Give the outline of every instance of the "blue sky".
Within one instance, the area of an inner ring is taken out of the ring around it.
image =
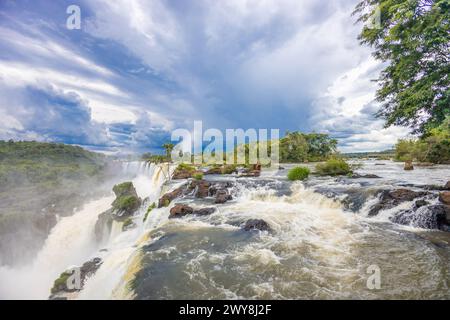
[[[203,128],[278,128],[282,133],[288,130],[326,132],[340,140],[340,151],[362,151],[381,150],[391,147],[397,138],[405,136],[408,132],[405,128],[392,127],[383,130],[383,122],[372,117],[378,106],[373,100],[376,84],[370,81],[376,78],[381,66],[371,58],[369,48],[361,47],[356,39],[360,26],[355,24],[351,13],[357,1],[341,0],[183,1],[179,0],[157,1],[147,0],[31,1],[1,0],[0,6],[0,139],[28,139],[79,144],[97,150],[112,152],[157,152],[163,142],[170,140],[171,131],[177,128],[192,128],[194,120],[203,120]],[[81,9],[81,30],[66,29],[66,7],[76,3]]]

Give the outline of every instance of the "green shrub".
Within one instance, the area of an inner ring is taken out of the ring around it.
[[[145,214],[143,221],[145,222],[149,214],[152,210],[156,208],[156,205],[154,201],[148,208]]]
[[[112,204],[115,210],[116,209],[122,211],[128,211],[136,209],[139,205],[139,199],[134,196],[124,196],[117,198]]]
[[[190,171],[195,171],[196,169],[195,167],[189,164],[184,163],[180,163],[176,169],[178,171],[187,171],[192,172]]]
[[[203,178],[203,173],[199,172],[200,173],[196,173],[191,176],[196,180],[202,180]]]
[[[237,166],[235,165],[224,165],[224,167],[222,169],[222,173],[225,174],[231,174],[235,172],[236,172],[236,170]]]
[[[328,175],[332,176],[341,175],[346,175],[352,172],[352,171],[349,164],[342,159],[336,158],[332,158],[334,159],[330,159],[324,163],[317,164],[316,167],[316,173],[320,175]]]
[[[123,195],[128,194],[133,191],[134,191],[134,187],[132,183],[133,182],[124,182],[119,184],[118,184],[113,187],[113,191],[117,197],[119,197]]]
[[[295,167],[289,171],[287,176],[289,180],[293,181],[298,180],[304,180],[308,178],[310,171],[307,167]]]

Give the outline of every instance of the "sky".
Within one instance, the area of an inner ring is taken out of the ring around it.
[[[377,85],[374,81],[383,66],[371,57],[371,49],[360,45],[357,38],[361,25],[355,24],[356,18],[351,16],[356,0],[228,0],[221,1],[147,0],[92,0],[86,1],[0,0],[0,139],[51,141],[82,145],[90,149],[113,153],[160,151],[163,143],[170,141],[171,132],[178,128],[192,129],[195,120],[203,120],[203,128],[234,129],[262,128],[295,131],[328,133],[339,140],[339,151],[348,152],[385,150],[393,146],[397,139],[408,135],[408,129],[399,127],[383,128],[383,120],[373,117],[379,105],[373,100]],[[66,22],[69,16],[66,12],[68,5],[79,5],[81,12],[81,29],[67,29]]]

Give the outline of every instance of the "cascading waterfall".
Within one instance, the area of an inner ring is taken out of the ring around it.
[[[19,268],[0,267],[0,297],[6,297],[16,299],[47,299],[54,280],[65,270],[71,266],[80,265],[97,254],[99,249],[94,240],[94,227],[99,214],[109,209],[115,197],[111,191],[110,195],[86,203],[81,210],[76,211],[72,216],[62,218],[52,230],[43,247],[30,265]],[[151,164],[144,162],[127,162],[122,165],[123,175],[131,178],[139,196],[147,199],[153,202],[158,195],[167,175],[161,173],[168,170],[167,166]],[[109,243],[114,246],[115,241],[120,242],[117,238],[122,232],[122,223],[114,222]]]

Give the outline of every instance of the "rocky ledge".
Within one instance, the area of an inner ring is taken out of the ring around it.
[[[112,208],[100,214],[95,225],[95,233],[97,241],[100,242],[109,236],[113,221],[123,222],[126,226],[125,230],[133,225],[131,219],[131,218],[141,206],[142,201],[138,196],[132,182],[125,182],[112,187],[116,197],[112,204]]]
[[[99,258],[94,258],[86,262],[80,267],[75,267],[67,270],[62,273],[54,282],[49,299],[52,300],[66,300],[72,297],[82,290],[87,279],[93,275],[100,267],[103,261]]]

